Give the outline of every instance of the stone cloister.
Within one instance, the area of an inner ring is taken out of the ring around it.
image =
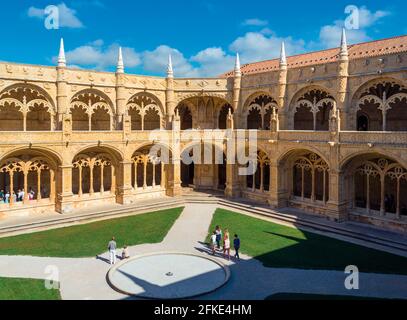
[[[120,53],[116,73],[72,69],[67,67],[62,43],[57,67],[0,63],[0,187],[3,195],[0,211],[7,216],[24,211],[33,214],[49,210],[66,213],[76,209],[105,203],[136,204],[139,199],[181,195],[190,188],[221,191],[230,199],[244,198],[276,208],[292,207],[337,221],[352,220],[407,232],[407,52],[407,37],[399,37],[368,43],[348,46],[344,34],[339,48],[287,58],[283,45],[280,58],[266,62],[241,65],[238,56],[234,70],[216,78],[175,78],[170,59],[166,78],[132,75],[124,72],[123,59]],[[240,169],[247,167],[249,163],[229,162],[227,155],[230,148],[239,153],[246,153],[252,133],[256,134],[256,152],[252,160],[256,171],[249,175],[239,175]],[[205,147],[215,156],[209,162],[182,163],[182,155],[202,160]],[[160,162],[162,152],[169,154],[169,162]],[[157,144],[162,147],[155,155],[150,152]]]

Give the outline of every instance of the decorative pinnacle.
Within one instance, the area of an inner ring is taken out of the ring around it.
[[[347,46],[346,33],[345,28],[343,28],[342,31],[341,41],[340,54],[341,59],[347,59],[348,55],[348,50]]]
[[[286,66],[287,64],[286,54],[285,49],[285,45],[284,40],[281,44],[280,59],[280,66]]]
[[[124,65],[122,52],[122,48],[120,46],[119,48],[118,59],[116,73],[124,73]]]
[[[170,53],[168,57],[167,75],[168,78],[173,78],[174,74],[173,71],[172,58]]]
[[[64,43],[63,38],[61,38],[60,43],[60,49],[58,57],[58,67],[66,67],[66,60],[65,56]]]
[[[234,70],[235,76],[241,76],[241,68],[239,55],[237,52],[236,54],[235,66]]]

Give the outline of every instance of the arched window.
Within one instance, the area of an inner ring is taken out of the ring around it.
[[[312,89],[304,94],[296,101],[294,113],[294,130],[304,130],[325,131],[329,131],[329,114],[335,102],[333,98],[327,92],[320,90],[316,89]]]
[[[177,111],[180,117],[181,126],[181,130],[193,129],[192,128],[192,115],[191,111],[188,106],[184,104],[180,104],[180,105],[176,107],[176,113]]]
[[[130,99],[127,105],[128,112],[131,117],[132,130],[153,130],[161,128],[161,122],[163,117],[163,113],[156,100],[150,97],[145,95],[140,94],[135,96]]]
[[[114,195],[116,189],[115,168],[112,164],[111,156],[105,153],[91,152],[88,152],[77,155],[73,160],[72,185],[72,192],[80,198],[85,194],[92,196],[97,193],[102,196],[105,192],[109,192]]]
[[[106,131],[113,130],[113,111],[111,101],[101,93],[89,90],[85,90],[76,94],[71,101],[70,112],[72,115],[72,126],[73,130]]]
[[[407,170],[398,163],[385,158],[376,158],[364,161],[361,165],[357,167],[354,173],[354,199],[353,203],[355,208],[364,208],[368,214],[376,211],[383,215],[387,213],[395,214],[396,218],[407,215],[407,198],[403,195],[407,194]]]
[[[55,109],[44,93],[40,89],[27,85],[23,85],[19,86],[15,86],[2,92],[0,95],[0,130],[7,131],[49,131],[55,129]]]
[[[407,89],[394,82],[384,81],[372,85],[363,92],[357,102],[357,129],[360,130],[359,121],[360,117],[365,116],[369,119],[369,123],[368,131],[407,131]]]
[[[247,188],[253,192],[257,190],[261,192],[269,191],[270,185],[270,161],[267,155],[263,151],[259,150],[257,153],[257,158],[256,169],[255,173],[251,175],[247,175]]]
[[[2,195],[1,201],[11,207],[20,204],[31,204],[45,200],[53,202],[55,199],[55,170],[44,157],[25,156],[4,159],[0,164],[0,188]]]
[[[163,163],[159,159],[160,151],[156,157],[150,154],[150,147],[145,147],[135,152],[132,158],[133,163],[132,170],[132,185],[134,190],[142,189],[159,187],[164,188],[164,172],[165,168]]]
[[[329,168],[325,161],[316,154],[314,152],[306,155],[298,157],[293,166],[293,195],[303,200],[307,198],[313,201],[319,200],[325,203],[328,199],[329,195],[329,176],[328,172]]]
[[[267,95],[262,94],[253,99],[249,104],[247,108],[244,112],[246,119],[247,125],[247,129],[257,129],[270,130],[270,125],[271,117],[274,107],[277,112],[278,108],[276,101],[271,97]]]

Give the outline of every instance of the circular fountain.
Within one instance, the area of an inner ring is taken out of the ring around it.
[[[190,298],[212,292],[222,286],[229,280],[230,272],[228,267],[215,259],[210,257],[188,253],[171,252],[167,253],[162,252],[144,255],[122,261],[110,269],[107,275],[107,279],[110,286],[117,291],[129,295],[153,299],[175,299]]]

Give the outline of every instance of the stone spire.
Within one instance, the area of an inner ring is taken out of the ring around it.
[[[122,48],[120,46],[119,49],[117,65],[116,73],[124,73],[124,65],[122,52]]]
[[[58,67],[66,67],[66,60],[65,56],[64,43],[63,38],[61,38],[60,43],[60,49],[58,57]]]
[[[239,55],[237,52],[236,56],[235,65],[234,72],[235,76],[241,76],[241,67],[240,62]]]
[[[285,43],[283,42],[281,43],[280,60],[280,66],[287,66],[287,62],[285,48]]]
[[[173,78],[174,74],[173,71],[172,58],[170,53],[168,57],[167,75],[168,78]]]
[[[342,31],[341,41],[340,52],[340,56],[341,60],[347,60],[348,58],[348,52],[346,36],[345,28],[343,28]]]

